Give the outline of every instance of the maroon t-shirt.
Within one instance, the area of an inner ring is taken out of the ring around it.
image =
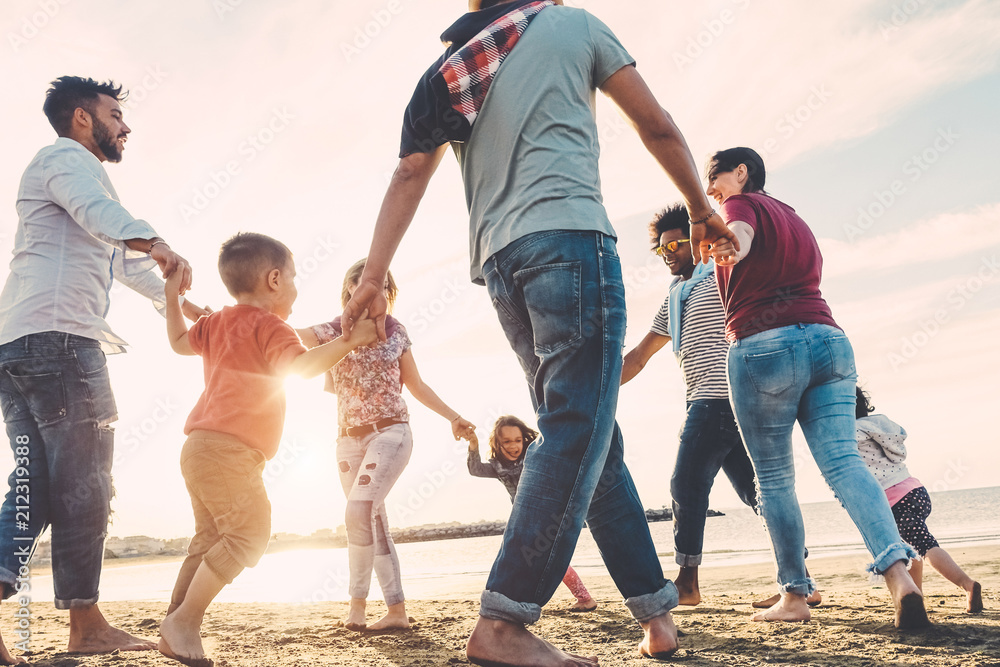
[[[797,324],[824,324],[837,326],[819,288],[822,269],[822,257],[816,240],[810,229],[791,207],[765,194],[751,193],[731,196],[722,205],[720,213],[727,223],[742,221],[748,223],[755,232],[750,253],[733,267],[716,267],[716,275],[726,314],[726,337],[730,342],[772,329]]]

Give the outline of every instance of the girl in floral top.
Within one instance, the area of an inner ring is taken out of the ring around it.
[[[373,631],[409,627],[401,584],[399,563],[387,523],[385,498],[409,460],[412,444],[408,410],[400,392],[404,384],[414,398],[449,421],[455,438],[468,437],[475,427],[446,404],[421,379],[410,348],[411,342],[404,326],[392,317],[386,317],[387,340],[368,347],[359,347],[326,374],[326,389],[338,396],[338,425],[337,456],[340,479],[347,498],[345,522],[348,536],[350,611],[343,624],[349,629]],[[389,611],[384,617],[370,626],[366,624],[365,609],[373,569],[378,579]],[[311,347],[336,339],[343,334],[339,317],[333,321],[297,331],[305,344]],[[343,283],[342,304],[347,304],[357,285],[365,265],[362,259],[349,269]],[[386,297],[391,311],[398,289],[390,272],[385,283]]]
[[[478,437],[473,432],[469,438],[467,466],[470,474],[477,477],[496,478],[504,485],[513,502],[520,479],[527,447],[539,435],[516,416],[506,415],[499,418],[494,425],[489,437],[490,459],[485,463],[480,460]],[[574,569],[569,566],[562,582],[567,586],[576,599],[575,603],[568,608],[569,612],[593,612],[598,606]]]

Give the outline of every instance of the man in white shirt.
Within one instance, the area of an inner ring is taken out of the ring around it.
[[[112,494],[113,427],[117,414],[104,354],[124,351],[125,341],[114,334],[106,322],[111,285],[116,278],[163,307],[163,281],[152,271],[158,267],[166,277],[180,270],[185,291],[190,285],[191,267],[144,221],[133,218],[120,203],[101,161],[119,162],[130,130],[122,119],[122,87],[77,77],[60,77],[47,92],[43,110],[60,138],[37,154],[22,176],[16,207],[19,219],[10,271],[0,299],[0,402],[16,465],[0,515],[0,584],[5,598],[30,592],[28,563],[36,542],[48,524],[52,526],[52,566],[56,608],[70,610],[69,651],[87,653],[155,649],[155,645],[109,625],[97,607],[99,581]],[[15,631],[15,646],[27,650],[31,629]],[[24,662],[12,656],[0,638],[0,664]],[[193,320],[207,311],[185,302],[185,314]]]

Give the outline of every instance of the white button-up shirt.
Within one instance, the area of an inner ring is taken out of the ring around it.
[[[161,313],[165,305],[164,282],[154,271],[156,263],[145,254],[127,249],[124,240],[157,238],[155,230],[146,222],[135,218],[122,206],[102,164],[88,149],[72,139],[60,137],[50,146],[41,149],[23,173],[16,204],[19,218],[9,275],[0,298],[0,345],[29,334],[47,331],[64,332],[98,340],[106,353],[124,352],[125,341],[113,333],[105,319],[109,308],[109,294],[114,278],[150,299]]]

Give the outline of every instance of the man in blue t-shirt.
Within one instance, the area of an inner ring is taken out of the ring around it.
[[[345,330],[367,310],[380,323],[386,311],[382,285],[389,263],[449,142],[460,163],[470,215],[471,278],[486,285],[506,335],[527,377],[541,436],[530,446],[504,540],[481,600],[480,617],[466,648],[473,664],[517,666],[594,665],[597,660],[565,653],[527,631],[558,586],[586,520],[629,610],[645,630],[640,652],[666,658],[677,649],[677,632],[669,612],[677,603],[677,590],[663,575],[636,492],[623,459],[623,441],[615,419],[625,326],[625,299],[614,233],[602,204],[598,166],[599,146],[593,103],[598,88],[616,102],[681,192],[691,219],[698,257],[719,237],[732,237],[702,191],[697,171],[682,135],[636,71],[633,60],[605,25],[583,10],[563,7],[561,0],[470,0],[470,10],[441,35],[449,50],[423,75],[405,112],[399,163],[383,202],[364,274],[344,314]]]

